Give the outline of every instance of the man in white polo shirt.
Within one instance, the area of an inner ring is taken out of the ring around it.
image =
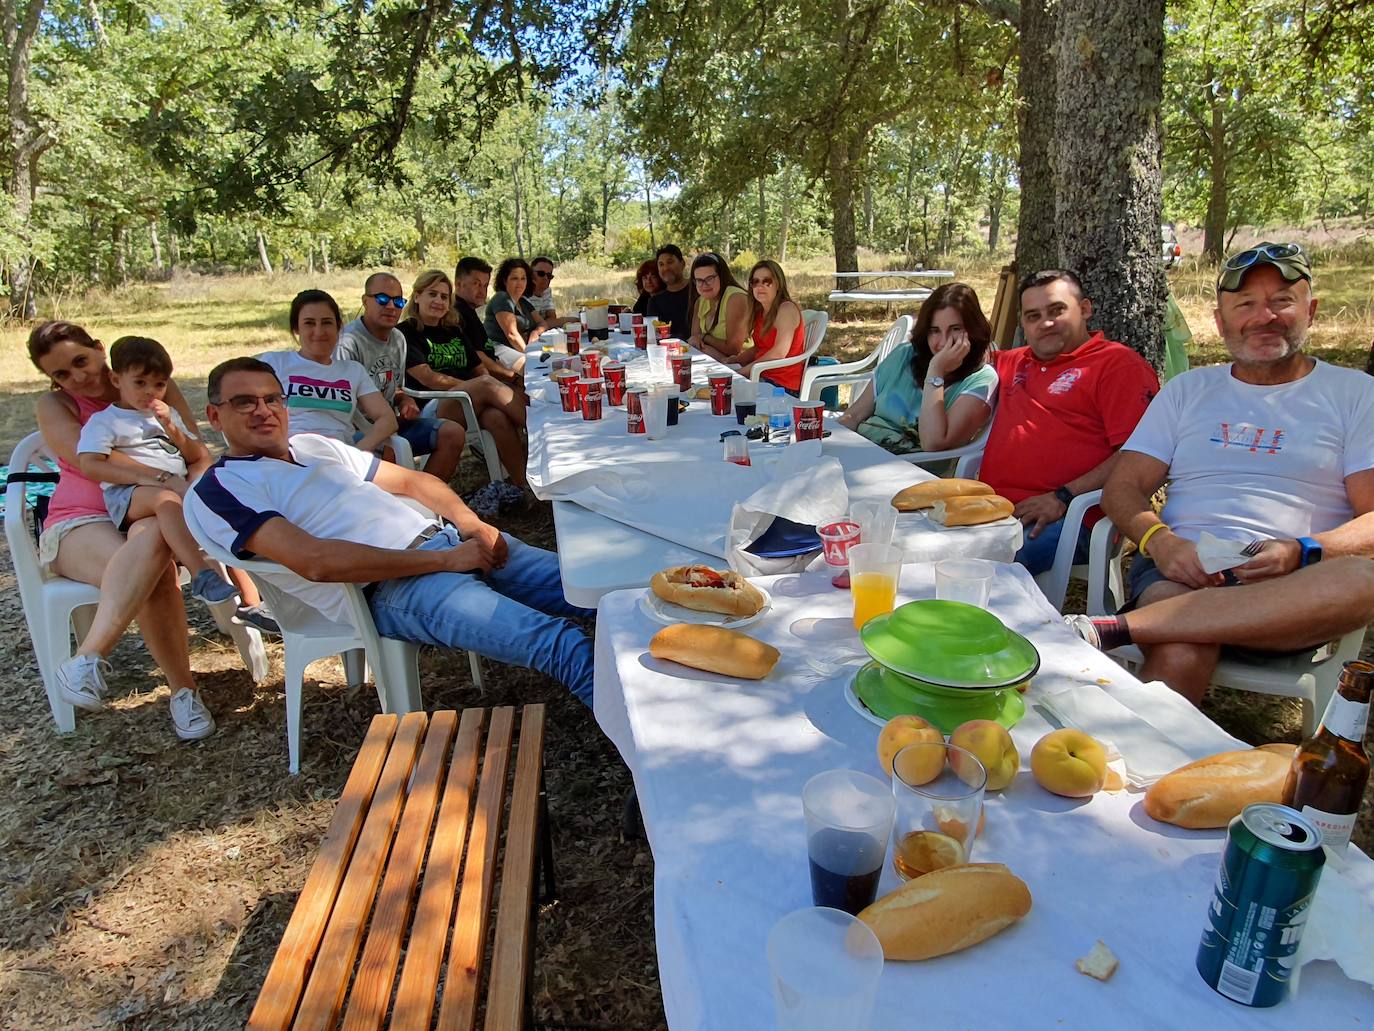
[[[1163,681],[1195,702],[1202,698],[1224,646],[1271,654],[1307,650],[1370,623],[1374,613],[1374,466],[1374,380],[1360,372],[1327,364],[1303,353],[1316,308],[1308,259],[1298,245],[1264,243],[1227,259],[1217,280],[1216,324],[1233,359],[1230,365],[1193,369],[1168,381],[1124,445],[1104,488],[1102,507],[1115,525],[1138,543],[1125,615],[1106,619],[1068,617],[1080,634],[1107,650],[1134,641],[1145,653],[1142,679]],[[1250,548],[1250,558],[1221,573],[1206,573],[1198,554],[1203,533]],[[1167,480],[1167,503],[1157,515],[1150,499]]]
[[[296,575],[280,577],[281,588],[335,621],[351,622],[341,583],[365,584],[371,611],[381,636],[473,651],[505,663],[537,669],[560,681],[585,704],[592,704],[593,647],[585,634],[564,617],[593,615],[568,603],[562,593],[557,556],[505,535],[479,519],[448,487],[433,476],[387,463],[339,442],[307,433],[290,439],[281,386],[270,366],[254,358],[236,358],[218,365],[209,375],[207,419],[226,438],[227,454],[205,472],[185,498],[201,527],[224,549],[246,559],[260,557],[279,563]],[[451,524],[443,525],[400,500],[409,497]]]

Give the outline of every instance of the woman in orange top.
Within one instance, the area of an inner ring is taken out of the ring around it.
[[[752,343],[739,354],[739,372],[748,377],[754,364],[800,355],[805,347],[805,327],[799,306],[791,299],[783,270],[774,260],[761,260],[749,271],[748,284],[753,300],[753,320]],[[761,378],[782,387],[795,396],[799,394],[805,363],[799,362],[792,365],[764,371]]]

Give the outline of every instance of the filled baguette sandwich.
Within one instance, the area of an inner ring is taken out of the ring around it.
[[[900,511],[915,511],[933,507],[938,501],[949,498],[967,496],[993,495],[994,491],[990,486],[977,480],[961,478],[945,478],[920,483],[904,489],[896,494],[892,499],[891,504]]]
[[[673,624],[656,633],[650,642],[650,654],[656,658],[671,661],[697,669],[733,677],[757,680],[766,677],[780,658],[780,653],[776,648],[739,632],[713,626],[690,624]]]
[[[1282,802],[1285,781],[1292,755],[1267,747],[1221,753],[1192,762],[1162,777],[1147,789],[1144,800],[1145,811],[1155,820],[1190,829],[1223,828],[1249,804],[1263,802]]]
[[[932,518],[943,526],[968,526],[992,522],[1012,516],[1014,509],[1013,502],[997,495],[985,496],[960,496],[939,500],[932,507]]]
[[[886,960],[923,960],[965,949],[996,934],[1031,911],[1032,901],[1027,885],[1000,863],[958,865],[941,869],[912,880],[864,909],[858,916],[878,936]]]
[[[650,580],[650,587],[655,595],[665,601],[696,611],[720,613],[738,617],[752,616],[761,610],[765,603],[764,594],[733,570],[717,570],[701,565],[671,567],[655,574]]]

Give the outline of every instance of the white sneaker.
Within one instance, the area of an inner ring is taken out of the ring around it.
[[[70,704],[86,711],[97,711],[103,708],[103,697],[108,691],[104,673],[112,671],[112,666],[100,656],[79,654],[61,664],[55,674],[59,695]]]
[[[183,688],[174,693],[170,701],[171,716],[177,736],[183,740],[198,740],[210,736],[216,729],[213,717],[201,700],[199,694],[191,688]]]

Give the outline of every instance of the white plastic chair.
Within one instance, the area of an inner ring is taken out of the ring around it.
[[[913,464],[922,465],[959,459],[960,463],[956,467],[955,476],[975,476],[991,430],[992,420],[990,416],[986,424],[975,439],[964,445],[958,447],[936,451],[924,451],[902,454],[895,457]],[[971,473],[965,470],[973,468]]]
[[[1295,655],[1254,662],[1223,657],[1218,663],[1212,678],[1212,685],[1263,694],[1298,698],[1302,706],[1303,738],[1311,736],[1337,687],[1340,673],[1344,662],[1359,658],[1366,630],[1362,628],[1345,635],[1336,642]],[[1121,555],[1121,536],[1104,517],[1094,528],[1089,549],[1087,613],[1094,616],[1114,615],[1125,602]],[[1127,668],[1138,669],[1144,662],[1143,652],[1133,644],[1113,650],[1110,655]]]
[[[875,349],[867,356],[857,361],[830,365],[808,367],[803,374],[801,397],[808,400],[817,400],[823,388],[834,385],[865,382],[871,379],[877,367],[893,350],[910,337],[914,323],[913,316],[905,315],[897,319],[888,329]]]
[[[755,362],[750,368],[750,378],[757,387],[764,372],[799,364],[803,365],[803,384],[804,386],[808,363],[817,352],[824,338],[828,325],[829,316],[826,312],[814,310],[802,310],[802,319],[805,327],[803,351],[797,355],[769,361]],[[800,395],[803,399],[807,396],[804,388]]]
[[[245,561],[229,555],[207,536],[190,509],[186,511],[188,527],[207,553],[223,562],[228,559],[253,577],[283,631],[289,772],[299,773],[303,680],[310,663],[337,653],[342,657],[349,687],[359,687],[366,678],[366,667],[371,666],[382,711],[402,714],[423,708],[418,671],[419,644],[380,637],[360,586],[350,584],[339,585],[345,590],[353,622],[351,626],[332,621],[281,587],[280,577],[295,575],[276,563],[260,560]],[[481,690],[481,674],[477,654],[468,652],[474,685]]]
[[[11,479],[5,490],[5,531],[32,643],[55,723],[60,732],[67,733],[75,730],[75,709],[58,694],[55,676],[57,668],[74,655],[73,634],[78,645],[90,628],[100,596],[98,587],[59,577],[46,578],[40,568],[37,549],[27,514],[28,504],[24,482]],[[255,684],[266,680],[269,663],[260,633],[254,628],[232,623],[231,616],[235,606],[232,600],[209,607],[219,629],[232,638]],[[42,460],[54,460],[40,433],[34,432],[25,437],[14,449],[9,462],[10,475],[22,474]]]
[[[467,392],[458,390],[450,391],[412,390],[407,387],[406,392],[410,397],[423,401],[455,399],[459,401],[467,428],[467,446],[484,460],[492,483],[505,479],[505,472],[500,461],[493,436],[480,426],[471,397]]]

